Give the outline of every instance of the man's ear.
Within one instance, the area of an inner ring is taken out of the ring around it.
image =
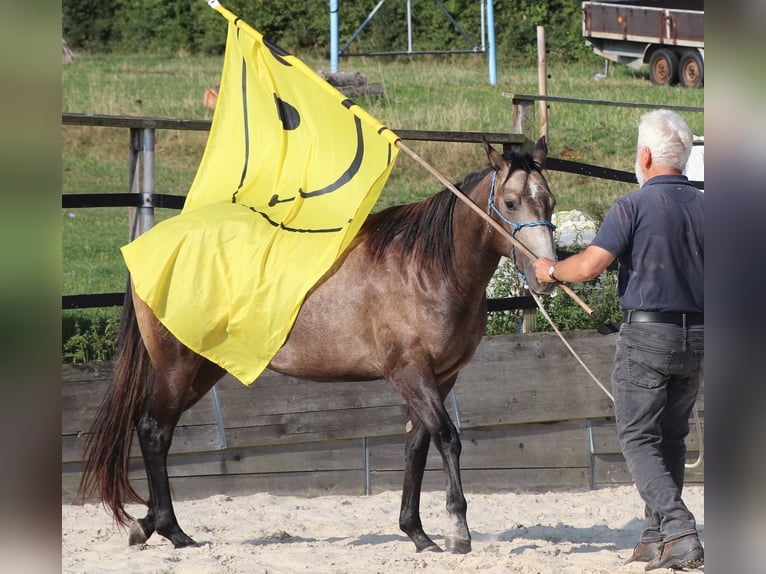
[[[652,157],[651,150],[647,147],[643,147],[640,153],[640,164],[646,172],[651,168],[653,162]]]

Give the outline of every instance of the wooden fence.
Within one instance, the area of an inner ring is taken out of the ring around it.
[[[227,375],[217,386],[224,434],[220,433],[210,395],[184,414],[176,432],[167,466],[176,498],[197,498],[217,494],[237,495],[257,491],[286,494],[362,494],[402,488],[406,407],[401,397],[389,382],[312,383],[267,371],[249,388]],[[447,401],[453,417],[459,423],[463,448],[461,463],[465,491],[479,492],[587,488],[632,482],[617,443],[611,401],[579,365],[553,332],[484,337],[472,362],[461,373],[455,388],[457,410]],[[62,500],[72,501],[79,481],[82,443],[111,374],[110,363],[62,366]],[[566,337],[595,374],[608,388],[616,336],[583,331],[566,333]],[[437,451],[431,448],[424,484],[426,490],[443,490],[444,477]],[[131,477],[139,492],[146,493],[143,464],[134,441]],[[687,471],[688,483],[704,481],[704,467]],[[696,459],[697,437],[693,431],[688,438],[689,459]],[[703,396],[697,406],[704,413]]]

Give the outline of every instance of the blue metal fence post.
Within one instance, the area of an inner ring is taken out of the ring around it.
[[[339,60],[338,47],[339,43],[338,38],[339,34],[338,25],[338,16],[339,0],[330,0],[329,4],[330,12],[330,73],[338,73],[338,58]]]
[[[486,8],[487,14],[487,33],[488,41],[487,45],[489,74],[489,81],[490,85],[497,85],[496,60],[496,44],[495,37],[494,14],[493,0],[487,0],[487,4]]]

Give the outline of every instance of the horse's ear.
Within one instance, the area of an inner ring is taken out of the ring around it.
[[[537,166],[538,164],[541,170],[544,167],[547,156],[547,140],[544,134],[537,142],[532,156],[534,161]]]
[[[501,169],[506,163],[501,153],[496,150],[484,139],[483,142],[483,146],[487,154],[489,160],[489,164],[491,168],[497,171]]]

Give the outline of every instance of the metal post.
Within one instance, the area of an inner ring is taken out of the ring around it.
[[[364,436],[363,441],[363,456],[364,478],[364,486],[366,495],[372,495],[371,488],[370,465],[369,460],[369,447],[368,438]]]
[[[141,133],[141,129],[130,127],[130,134],[129,177],[129,189],[130,193],[140,193],[140,179],[141,159],[140,152],[142,148]],[[138,222],[137,217],[137,208],[129,207],[129,242],[137,237]]]
[[[486,24],[485,26],[486,9],[485,0],[481,0],[480,5],[480,23],[481,45],[481,51],[484,52],[486,51]]]
[[[338,6],[339,0],[330,0],[330,70],[331,73],[338,73],[338,62],[339,58],[338,53],[338,38],[339,34],[338,25]]]
[[[142,151],[141,155],[143,164],[142,169],[142,193],[141,207],[138,208],[138,216],[137,234],[139,235],[149,230],[154,224],[154,196],[155,184],[154,179],[155,169],[154,155],[155,149],[155,132],[154,128],[143,128],[141,136],[142,144]]]
[[[411,11],[411,0],[407,0],[406,6],[407,16],[407,52],[410,53],[412,52],[412,24],[411,20],[412,16]]]
[[[455,391],[453,386],[449,394],[452,403],[454,415],[454,424],[459,434],[461,430],[461,423]]]
[[[154,170],[155,132],[154,128],[130,128],[130,168],[129,182],[130,192],[141,194],[140,207],[129,209],[129,240],[133,240],[138,236],[147,231],[154,225]]]
[[[520,332],[524,334],[536,332],[536,327],[537,309],[524,309],[522,312]]]
[[[487,0],[487,5],[486,9],[487,13],[487,29],[488,43],[487,47],[488,51],[489,75],[489,81],[490,85],[497,85],[496,58],[496,45],[495,36],[493,0]]]
[[[219,436],[220,446],[222,450],[227,448],[227,442],[223,420],[216,386],[214,385],[211,390],[211,393],[216,419],[217,428]]]
[[[349,39],[340,50],[341,52],[345,52],[345,51],[361,32],[364,28],[374,16],[386,0],[380,0],[363,22],[352,35]]]
[[[587,419],[586,425],[589,455],[589,485],[591,490],[595,490],[595,459],[594,455],[595,451],[595,447],[593,437],[592,419]]]

